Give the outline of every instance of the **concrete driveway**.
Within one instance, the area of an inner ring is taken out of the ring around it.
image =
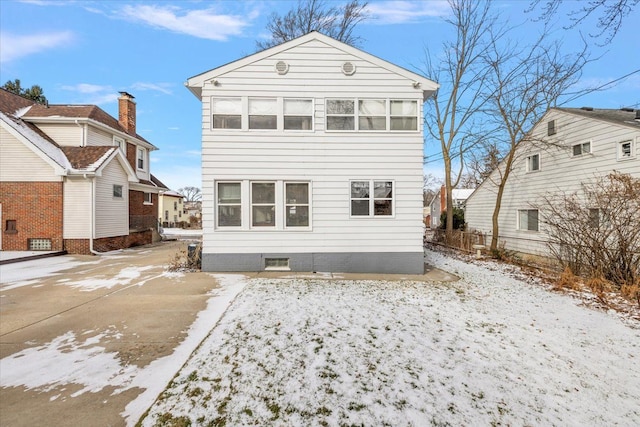
[[[98,257],[84,256],[65,256],[0,266],[0,373],[2,380],[0,391],[0,425],[5,426],[119,426],[138,421],[124,418],[125,408],[146,390],[136,383],[166,382],[187,358],[187,353],[172,371],[155,378],[139,379],[151,363],[172,358],[174,351],[185,338],[199,313],[206,309],[219,286],[213,274],[199,273],[168,274],[165,270],[169,263],[188,243],[177,241],[133,249]],[[25,276],[27,280],[7,282]],[[56,266],[65,270],[54,273]],[[147,372],[163,372],[157,369]]]

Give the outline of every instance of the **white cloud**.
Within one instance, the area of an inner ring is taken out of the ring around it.
[[[370,3],[367,8],[372,18],[370,22],[378,24],[398,24],[415,23],[420,22],[427,18],[439,17],[449,15],[450,9],[447,1],[442,0],[432,1],[414,1],[392,0],[373,3]]]
[[[104,86],[85,83],[81,83],[72,86],[66,85],[60,87],[64,90],[73,91],[85,94],[92,94],[102,92],[109,92],[113,90],[111,86]]]
[[[134,21],[142,22],[151,26],[201,38],[220,41],[225,41],[230,36],[241,34],[243,29],[250,24],[244,16],[219,14],[212,9],[190,10],[185,11],[177,6],[137,5],[126,5],[122,9],[123,16]]]
[[[73,41],[74,37],[73,33],[69,31],[44,33],[25,35],[17,35],[4,31],[0,33],[0,63],[7,63],[14,60],[49,49],[62,46],[67,45]]]
[[[177,127],[168,127],[168,130],[178,130],[181,128]]]
[[[172,84],[166,83],[161,83],[157,84],[153,83],[138,82],[131,85],[132,89],[144,91],[145,90],[152,90],[161,92],[168,95],[172,93],[168,88]]]

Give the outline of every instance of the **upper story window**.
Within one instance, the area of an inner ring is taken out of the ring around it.
[[[176,201],[174,201],[174,205],[173,209],[176,210],[178,209],[178,202]]]
[[[418,130],[418,122],[417,118],[418,110],[417,101],[397,100],[390,100],[390,122],[391,130],[395,130],[414,131]]]
[[[114,145],[118,146],[122,151],[126,156],[126,143],[124,139],[116,136],[114,136],[113,139]]]
[[[212,100],[213,128],[218,129],[241,129],[242,105],[241,98],[213,98]]]
[[[331,131],[357,130],[362,131],[418,131],[418,101],[411,100],[361,99],[357,100],[343,99],[326,99],[326,130]],[[357,109],[355,107],[357,101]]]
[[[533,154],[535,155],[528,156],[526,159],[526,170],[527,172],[531,172],[540,170],[540,155],[538,154]]]
[[[572,150],[573,156],[579,156],[583,154],[587,154],[591,152],[591,141],[579,144],[577,144],[572,146]]]
[[[618,160],[623,160],[630,159],[635,157],[634,149],[635,149],[633,140],[628,140],[626,141],[618,142],[617,155]]]
[[[278,111],[276,99],[249,98],[249,129],[277,129],[277,115]]]
[[[352,217],[393,216],[393,181],[380,181],[370,180],[362,181],[358,181],[351,181],[350,198],[351,204],[350,211]]]
[[[113,187],[112,193],[114,198],[122,198],[123,196],[123,186],[121,185],[114,184]]]
[[[137,168],[141,170],[145,170],[146,158],[146,149],[142,148],[138,148],[137,153]]]
[[[555,120],[551,120],[549,121],[548,122],[548,128],[547,132],[548,136],[551,136],[556,134],[557,133],[556,129],[556,125]]]
[[[326,109],[326,130],[355,130],[355,100],[327,100]]]
[[[377,100],[372,99],[368,100],[359,100],[358,106],[359,120],[358,119],[359,126],[359,130],[386,130],[387,127],[386,122],[386,112],[387,114],[386,100]]]
[[[312,130],[313,116],[313,101],[308,99],[283,99],[284,130]]]

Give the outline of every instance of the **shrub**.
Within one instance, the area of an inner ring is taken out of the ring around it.
[[[464,211],[463,209],[454,207],[453,210],[453,229],[462,230],[465,228]],[[446,229],[446,211],[441,213],[440,220],[440,226],[438,226],[442,229]]]

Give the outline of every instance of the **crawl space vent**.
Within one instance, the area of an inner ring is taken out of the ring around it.
[[[278,61],[275,65],[275,68],[277,72],[279,75],[283,75],[287,73],[289,68],[289,66],[286,62],[282,61]]]
[[[346,75],[352,75],[355,73],[356,69],[355,65],[353,63],[349,62],[346,62],[342,64],[342,72]]]

